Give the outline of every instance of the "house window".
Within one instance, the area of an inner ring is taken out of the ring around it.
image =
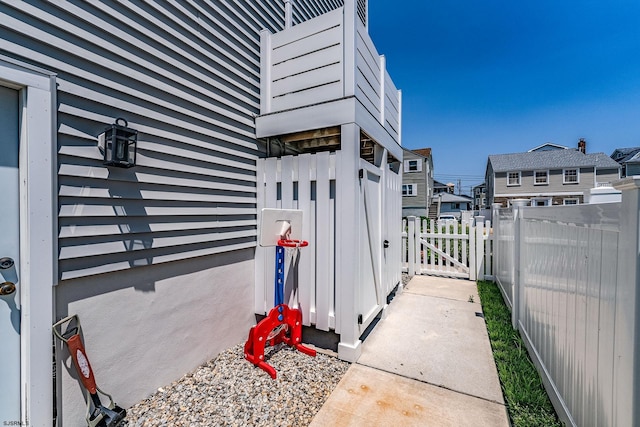
[[[413,160],[405,160],[404,165],[404,171],[407,172],[420,172],[422,169],[422,163],[420,160],[416,159],[411,159]]]
[[[563,200],[563,205],[575,205],[579,204],[579,200],[575,198],[568,198]]]
[[[402,187],[402,195],[405,196],[417,196],[417,184],[403,184]]]
[[[508,172],[507,177],[507,186],[516,186],[520,185],[521,173],[519,172]]]
[[[563,183],[568,184],[579,183],[579,174],[578,169],[564,169],[563,172]]]
[[[543,185],[548,184],[548,171],[535,171],[534,174],[534,185]]]

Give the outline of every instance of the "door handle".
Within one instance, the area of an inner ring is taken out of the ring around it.
[[[16,285],[12,282],[6,282],[0,284],[0,296],[10,295],[10,294],[14,293],[16,289]]]
[[[14,266],[14,261],[12,258],[8,257],[2,257],[4,258],[0,258],[0,269],[8,269]]]
[[[384,248],[388,248],[390,243],[388,240],[384,240],[383,242],[383,246]]]
[[[4,277],[4,282],[0,283],[0,296],[10,295],[15,292],[16,288],[15,283],[9,280],[14,280],[16,278],[10,279]],[[9,257],[2,257],[0,260],[0,270],[8,270],[13,268],[15,264],[14,260]],[[12,276],[11,272],[9,272],[9,276]],[[6,273],[3,274],[6,275]]]

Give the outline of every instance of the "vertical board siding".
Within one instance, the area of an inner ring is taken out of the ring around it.
[[[400,225],[402,220],[401,205],[394,202],[401,199],[402,174],[389,168],[385,172],[384,176],[385,182],[385,189],[383,193],[383,218],[382,239],[389,241],[389,247],[383,250],[383,291],[385,296],[390,294],[401,281],[401,270],[402,254],[404,254],[402,233],[403,229]]]
[[[0,50],[3,54],[57,73],[58,130],[59,278],[66,279],[256,246],[256,161],[258,157],[253,117],[259,112],[260,30],[279,31],[284,27],[284,4],[278,0],[251,2],[232,0],[216,2],[112,2],[0,3]],[[96,137],[119,116],[139,132],[137,166],[131,169],[106,168],[96,145]],[[300,1],[296,19],[302,22],[340,6],[334,1]]]
[[[309,241],[309,246],[301,249],[298,273],[298,302],[303,314],[303,323],[308,326],[314,324],[317,329],[327,331],[335,328],[335,249],[335,219],[336,157],[339,153],[322,152],[317,154],[302,154],[298,156],[284,156],[280,158],[258,159],[258,205],[263,208],[299,209],[303,211],[303,226],[302,239]],[[256,314],[264,314],[273,307],[275,247],[258,247],[256,251]]]

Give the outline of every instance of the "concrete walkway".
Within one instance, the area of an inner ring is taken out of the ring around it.
[[[402,293],[396,296],[387,309],[386,319],[381,320],[364,342],[362,356],[349,369],[311,424],[315,427],[340,426],[510,426],[480,305],[475,282],[461,280],[423,276],[414,276]]]

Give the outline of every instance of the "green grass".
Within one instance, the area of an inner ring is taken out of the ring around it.
[[[530,358],[518,332],[511,327],[511,314],[504,302],[501,294],[496,284],[488,282],[478,282],[478,290],[497,369],[512,425],[516,427],[543,426],[562,426],[543,386],[541,379]]]

